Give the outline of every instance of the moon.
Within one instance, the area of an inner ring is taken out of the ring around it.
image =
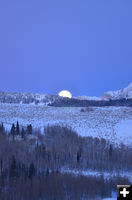
[[[62,90],[61,93],[60,91],[58,95],[62,97],[72,98],[72,94],[70,92],[66,90]]]

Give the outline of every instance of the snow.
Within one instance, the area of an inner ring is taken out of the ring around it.
[[[128,107],[95,107],[90,111],[80,112],[81,108],[77,107],[52,107],[46,106],[39,104],[40,105],[30,104],[4,104],[0,103],[0,123],[3,122],[7,129],[10,130],[12,123],[16,123],[18,119],[20,125],[25,127],[28,124],[32,124],[34,128],[40,129],[43,133],[45,126],[50,125],[56,124],[69,126],[73,128],[79,135],[84,136],[91,136],[100,138],[104,138],[110,140],[110,142],[117,144],[123,143],[127,145],[131,145],[132,141],[132,134],[131,136],[132,128],[132,109]]]
[[[84,96],[79,96],[73,97],[73,98],[81,100],[90,100],[101,101],[103,99],[100,97],[92,96],[88,96],[82,95]]]
[[[117,124],[116,129],[117,127],[117,135],[121,137],[124,137],[125,138],[127,134],[127,137],[130,137],[131,139],[132,135],[132,120],[122,120],[121,122]]]
[[[62,168],[61,171],[62,174],[71,174],[75,176],[83,175],[84,176],[94,176],[99,177],[103,175],[104,177],[104,179],[108,179],[118,176],[123,177],[121,178],[127,177],[130,181],[131,183],[132,181],[132,172],[121,171],[119,172],[120,171],[116,172],[118,171],[112,172],[96,171],[92,170],[88,169],[90,170],[78,170],[70,169]]]
[[[128,86],[123,89],[115,91],[109,91],[104,94],[104,99],[119,99],[123,98],[130,99],[132,98],[132,84],[131,82]]]
[[[131,92],[132,92],[132,83],[130,83],[127,87],[123,89],[123,92],[127,94]]]
[[[52,107],[46,106],[42,104],[37,105],[33,104],[11,104],[3,103],[5,104],[0,103],[0,123],[3,122],[6,128],[6,129],[10,130],[12,123],[16,123],[17,119],[22,126],[27,126],[27,124],[32,124],[34,128],[39,128],[43,133],[44,126],[48,125],[57,124],[71,126],[75,130],[76,130],[79,135],[84,136],[91,136],[95,137],[108,139],[111,143],[118,144],[123,143],[127,145],[132,145],[132,108],[128,107],[95,107],[90,111],[80,112],[81,108],[77,107]],[[74,175],[97,176],[101,176],[102,172],[94,171],[86,170],[88,171],[78,171],[66,169],[62,169],[62,173],[71,173]],[[104,172],[103,171],[104,178],[108,178],[112,176],[118,175],[117,173],[112,173]],[[121,172],[120,175],[128,177],[132,181],[132,177],[130,172]],[[116,199],[116,195],[110,198],[106,198],[103,200],[111,200]]]

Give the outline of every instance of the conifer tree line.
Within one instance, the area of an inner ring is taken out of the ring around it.
[[[103,186],[106,182],[103,177],[98,178],[90,177],[75,177],[67,174],[61,174],[62,169],[81,170],[107,171],[111,172],[114,171],[118,172],[123,171],[127,171],[131,172],[132,160],[132,147],[129,147],[122,144],[119,146],[115,146],[108,141],[102,138],[84,137],[78,136],[78,134],[70,128],[58,126],[59,125],[45,127],[44,133],[43,135],[33,129],[31,124],[24,128],[17,123],[13,124],[10,131],[6,131],[3,124],[0,125],[0,195],[0,199],[4,200],[27,199],[32,199],[29,193],[24,192],[28,188],[33,196],[38,195],[33,199],[48,199],[52,200],[57,199],[86,199],[91,196],[92,200],[94,196],[94,192],[90,194],[90,190],[87,185],[93,180],[93,185],[102,184],[102,189],[101,187],[102,194],[98,190],[95,192],[95,196],[100,195],[105,195],[111,192],[113,187],[111,183],[113,179],[107,182],[108,186],[106,190],[106,194],[103,194]],[[114,186],[119,183],[119,179],[124,185],[124,179],[127,183],[131,182],[118,176],[118,180],[114,179]],[[4,195],[5,187],[8,194],[16,192],[17,197],[10,197],[10,195],[4,199]],[[23,189],[23,194],[15,190],[19,188],[18,187]],[[75,192],[78,187],[79,194],[76,198],[76,192]],[[51,194],[50,192],[49,187],[53,188]],[[31,191],[34,187],[35,194]],[[30,135],[35,136],[30,139]],[[50,183],[54,180],[54,185]],[[73,183],[74,183],[76,187],[73,188]],[[45,188],[41,187],[42,184]],[[59,188],[59,193],[57,189],[57,188]],[[51,195],[52,192],[52,199]]]
[[[26,126],[28,127],[24,128],[23,126],[20,130],[20,128],[18,120],[15,126],[14,122],[11,127],[10,133],[8,134],[10,134],[14,137],[16,135],[21,135],[19,136],[23,137],[27,134],[32,135],[33,131],[32,129],[32,125],[30,124]]]
[[[132,99],[125,99],[127,98],[118,99],[114,100],[110,99],[106,101],[107,100],[99,100],[101,101],[95,100],[82,100],[73,98],[69,99],[71,98],[57,98],[59,99],[54,99],[56,100],[48,104],[49,106],[60,107],[100,107],[115,106],[120,107],[118,106],[128,107],[132,107]]]

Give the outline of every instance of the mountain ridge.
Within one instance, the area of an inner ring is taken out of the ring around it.
[[[16,103],[29,104],[33,103],[34,104],[40,104],[47,105],[52,104],[57,101],[69,101],[76,100],[76,102],[85,101],[99,102],[104,101],[109,101],[114,100],[112,101],[118,100],[122,100],[126,99],[127,100],[131,100],[132,98],[132,84],[131,82],[128,86],[123,89],[114,91],[111,91],[105,92],[103,97],[89,96],[84,95],[80,96],[75,96],[72,98],[67,100],[67,98],[60,97],[59,95],[49,94],[30,93],[12,92],[8,92],[0,91],[0,103]]]
[[[132,81],[128,86],[123,89],[118,90],[114,91],[109,91],[105,93],[104,94],[103,100],[104,98],[104,100],[108,100],[112,99],[110,100],[125,99],[132,99]]]

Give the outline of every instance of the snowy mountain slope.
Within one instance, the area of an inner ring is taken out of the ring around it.
[[[4,92],[0,92],[0,103],[5,103],[28,104],[41,104],[46,105],[51,104],[55,102],[62,102],[64,98],[61,97],[57,95],[38,94],[30,93],[22,93]],[[106,102],[109,100],[113,100],[128,99],[132,99],[132,83],[125,88],[121,90],[113,91],[106,92],[102,98],[94,96],[92,97],[84,95],[82,96],[74,96],[70,101],[74,100],[79,101],[80,99],[81,103],[83,100],[90,101],[94,101],[100,105],[102,104],[99,104],[105,100],[108,100],[104,102],[108,103]],[[119,103],[118,107],[120,105]],[[78,104],[77,101],[76,103]],[[58,106],[60,105],[59,103]]]
[[[0,91],[0,103],[13,103],[20,104],[18,103],[27,104],[43,104],[47,105],[56,101],[63,99],[63,98],[57,95],[53,95],[33,93],[22,93],[4,92]],[[125,88],[120,90],[114,91],[109,91],[105,93],[104,92],[104,97],[98,97],[94,96],[92,97],[84,95],[82,96],[74,96],[73,99],[80,100],[96,101],[97,102],[105,100],[110,100],[124,99],[122,98],[128,99],[132,99],[132,83]]]
[[[10,129],[12,124],[17,122],[17,119],[22,126],[27,126],[27,124],[32,124],[34,128],[39,128],[43,132],[45,126],[49,124],[51,125],[54,124],[66,125],[71,127],[76,130],[79,135],[86,136],[90,136],[108,139],[113,143],[118,144],[123,143],[128,145],[132,143],[132,109],[128,107],[105,107],[99,108],[95,107],[90,110],[86,110],[85,112],[81,112],[81,108],[77,107],[52,107],[40,105],[30,104],[0,104],[0,123],[2,122],[5,124],[6,128]]]
[[[3,103],[13,103],[20,104],[18,103],[25,104],[44,104],[46,105],[55,101],[56,99],[61,98],[57,95],[51,95],[43,94],[25,93],[21,93],[5,92],[0,92],[0,102]]]
[[[47,105],[54,102],[55,101],[61,100],[63,98],[57,95],[38,94],[36,93],[37,94],[31,93],[21,93],[5,92],[0,92],[0,103],[13,103],[20,104],[18,103],[25,104],[40,104]],[[76,97],[72,97],[75,99],[84,100],[93,100],[98,101],[102,100],[101,98],[97,97],[80,96]]]
[[[120,90],[114,91],[109,91],[104,94],[104,98],[103,99],[107,100],[112,99],[112,100],[125,98],[126,99],[131,99],[132,97],[132,83],[131,83],[125,88]]]

